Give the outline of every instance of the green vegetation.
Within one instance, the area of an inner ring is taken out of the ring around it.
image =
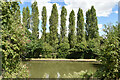
[[[65,7],[63,5],[61,12],[61,23],[60,36],[60,43],[62,43],[66,42],[66,32],[67,34],[66,26],[66,22],[67,18],[66,20],[67,12],[67,11]]]
[[[116,79],[120,78],[120,41],[119,43],[120,37],[118,37],[119,32],[118,31],[118,26],[114,26],[110,25],[106,26],[108,25],[105,25],[105,29],[104,30],[107,35],[106,34],[107,39],[104,40],[104,45],[101,46],[100,54],[98,60],[100,60],[100,62],[102,65],[102,66],[97,72],[97,76],[103,79],[109,79],[113,78],[111,79]]]
[[[39,29],[38,30],[39,22],[39,12],[36,0],[31,6],[32,10],[32,16],[31,14],[32,21],[32,25],[33,23],[32,28],[32,32],[33,38],[37,39],[39,36],[39,31],[38,33]]]
[[[28,77],[28,72],[26,66],[22,64],[21,59],[22,56],[24,55],[26,43],[27,43],[29,39],[24,35],[26,35],[25,31],[25,27],[20,24],[22,22],[18,22],[20,21],[20,17],[16,18],[15,18],[18,14],[19,8],[20,10],[18,3],[16,2],[3,2],[1,3],[2,9],[1,8],[2,12],[2,17],[1,15],[2,19],[1,24],[2,24],[0,32],[2,33],[2,44],[1,42],[2,48],[0,49],[2,53],[2,65],[3,73],[3,77],[8,78],[14,78],[21,77],[19,78]]]
[[[49,21],[50,27],[49,26],[50,32],[50,36],[49,34],[50,38],[49,36],[49,42],[51,46],[55,48],[55,51],[52,52],[57,52],[58,42],[58,28],[57,30],[58,24],[58,12],[56,4],[53,4],[51,14]]]
[[[47,17],[47,13],[45,5],[42,10],[42,27],[43,31],[42,32],[42,37],[43,41],[46,41],[46,29]]]
[[[82,43],[80,42],[85,41],[85,37],[84,26],[84,21],[83,10],[79,8],[77,15],[77,43]]]
[[[28,72],[26,67],[22,63],[22,59],[27,58],[63,58],[78,59],[82,58],[87,59],[91,59],[95,58],[99,60],[102,66],[96,73],[96,77],[103,79],[108,79],[112,78],[116,79],[120,78],[120,25],[105,25],[105,27],[104,32],[107,33],[103,35],[106,37],[99,36],[98,28],[98,24],[96,15],[96,11],[93,5],[86,13],[86,23],[84,23],[84,18],[82,9],[79,8],[77,15],[77,29],[75,26],[75,13],[73,9],[69,15],[69,27],[68,25],[69,31],[68,36],[65,34],[67,33],[66,24],[67,9],[64,7],[62,7],[61,16],[60,34],[58,34],[58,16],[59,16],[56,4],[53,4],[50,18],[49,19],[49,33],[46,33],[47,13],[46,7],[44,5],[42,12],[42,36],[39,40],[39,28],[38,30],[39,24],[39,13],[38,6],[36,1],[31,5],[32,11],[30,15],[30,11],[28,7],[24,7],[22,13],[23,17],[22,20],[22,24],[21,22],[20,7],[18,2],[8,2],[0,1],[1,6],[0,10],[2,11],[2,15],[0,15],[1,20],[2,18],[1,24],[2,24],[0,32],[2,33],[2,48],[0,49],[2,53],[3,58],[2,56],[3,76],[6,78],[11,77],[9,78],[28,77]],[[32,32],[32,33],[27,30],[31,28]]]
[[[25,27],[28,29],[30,28],[30,11],[28,5],[26,8],[24,7],[22,12],[23,16],[22,21]]]
[[[69,31],[68,38],[70,46],[70,48],[74,48],[76,43],[75,30],[75,15],[74,10],[72,10],[69,16]]]
[[[86,13],[86,40],[94,39],[95,38],[99,38],[98,25],[96,14],[96,11],[93,5],[91,8],[92,9],[89,9]]]
[[[70,74],[64,74],[63,78],[78,78],[85,79],[83,78],[88,79],[94,78],[93,77],[93,73],[91,72],[85,71],[81,71],[79,72],[75,72],[72,74],[68,73]]]

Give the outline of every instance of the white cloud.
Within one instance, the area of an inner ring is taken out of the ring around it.
[[[21,22],[23,25],[23,20],[22,22],[23,15],[21,13]]]
[[[102,28],[104,26],[102,24],[98,24],[98,28]]]
[[[42,37],[42,33],[40,31],[39,34],[39,39]]]
[[[99,32],[100,36],[102,36],[104,34],[103,29],[103,24],[98,24]]]
[[[118,11],[114,11],[114,13],[118,14]]]
[[[72,10],[71,9],[75,10],[75,12],[79,9],[77,8],[82,8],[84,12],[84,16],[85,14],[85,12],[89,9],[90,9],[93,4],[96,10],[97,16],[100,16],[98,17],[103,16],[105,17],[108,16],[112,13],[112,8],[117,4],[118,0],[64,0],[67,5],[66,4],[67,9],[68,9]]]

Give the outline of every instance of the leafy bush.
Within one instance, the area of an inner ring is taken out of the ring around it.
[[[99,69],[98,69],[97,73],[97,77],[104,79],[109,79],[113,78],[111,79],[116,79],[120,78],[120,46],[119,37],[116,35],[118,31],[117,30],[116,28],[118,27],[108,25],[108,26],[109,27],[105,26],[105,30],[104,30],[106,33],[106,37],[107,37],[104,41],[104,46],[101,48],[100,55],[98,59],[102,65],[103,66]]]
[[[43,48],[43,44],[41,40],[32,39],[30,43],[28,45],[27,43],[26,49],[26,53],[27,53],[26,57],[31,58],[38,58],[39,56],[42,52]]]
[[[65,42],[64,43],[60,43],[58,51],[58,53],[57,57],[60,58],[65,58],[69,52],[70,51],[68,51],[70,47],[69,48],[69,43]]]
[[[17,64],[16,66],[18,67],[14,70],[16,70],[14,73],[14,71],[11,73],[7,72],[3,73],[4,78],[28,78],[29,76],[29,71],[26,65],[24,63],[23,65],[21,61],[19,65]]]
[[[81,42],[81,43],[76,44],[75,48],[77,49],[77,53],[79,53],[79,57],[82,58],[84,58],[86,47],[86,43],[85,42]]]
[[[90,59],[96,58],[99,53],[100,49],[99,51],[100,45],[100,43],[98,39],[91,39],[93,40],[89,40],[87,43],[87,46],[85,54],[85,57],[83,58]]]
[[[85,71],[81,71],[79,72],[75,72],[72,74],[69,73],[68,75],[64,74],[63,78],[89,78],[87,79],[93,78],[93,73],[91,72]]]
[[[49,57],[50,53],[52,53],[53,50],[54,52],[54,48],[48,43],[44,42],[43,45],[43,46],[42,50],[43,48],[42,53],[43,57],[44,55],[48,55]]]
[[[3,73],[3,77],[7,78],[20,77],[28,77],[24,75],[28,72],[25,71],[25,74],[23,74],[23,71],[27,68],[22,68],[21,65],[22,67],[21,60],[21,56],[24,55],[25,51],[25,47],[27,42],[29,42],[29,39],[24,35],[26,35],[24,26],[21,25],[19,19],[21,18],[16,19],[15,16],[19,15],[17,14],[19,9],[19,7],[18,2],[1,2],[2,11],[2,15],[0,17],[2,17],[2,21],[1,22],[2,24],[0,32],[2,33],[2,38],[1,42],[2,41],[1,45],[2,45],[1,49],[0,49],[2,53],[2,65]],[[19,71],[20,70],[22,71]]]
[[[60,78],[60,80],[63,78],[63,79],[66,78],[72,78],[70,79],[75,78],[83,78],[84,80],[84,78],[89,80],[89,79],[94,77],[93,74],[94,76],[93,72],[89,72],[86,70],[87,71],[74,72],[72,75],[71,73],[67,74],[60,75],[59,72],[55,75],[55,78]],[[45,73],[43,76],[43,78],[49,78],[49,74]]]

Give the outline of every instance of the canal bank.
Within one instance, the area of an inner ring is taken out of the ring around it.
[[[29,61],[67,61],[80,62],[96,62],[98,60],[94,59],[58,59],[46,58],[27,58],[24,60]]]

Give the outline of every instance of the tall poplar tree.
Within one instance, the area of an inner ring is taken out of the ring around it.
[[[84,21],[83,10],[79,8],[77,15],[77,43],[80,43],[85,40],[84,25]]]
[[[27,18],[26,13],[26,9],[27,8],[23,7],[22,15],[23,15],[22,21],[24,26],[28,25],[27,24]]]
[[[15,20],[18,21],[19,24],[21,24],[21,17],[20,10],[20,6],[18,6],[17,10],[16,8],[16,12],[15,17],[16,15]]]
[[[118,36],[120,39],[120,23],[118,23],[118,33],[119,31]]]
[[[99,36],[98,27],[98,23],[96,15],[96,11],[93,5],[91,8],[92,9],[89,9],[86,13],[86,38],[87,40],[95,38],[98,38]]]
[[[60,38],[60,43],[65,42],[66,34],[66,30],[67,32],[66,27],[66,22],[67,18],[66,20],[67,12],[67,11],[65,7],[63,5],[61,12],[61,22],[60,35],[61,33]]]
[[[69,16],[69,31],[68,38],[70,46],[70,48],[74,48],[75,46],[76,39],[75,36],[75,15],[74,10],[72,10]]]
[[[38,30],[39,22],[39,13],[38,8],[36,0],[32,5],[31,8],[32,6],[32,20],[33,24],[32,29],[32,34],[34,38],[38,38],[39,36],[39,31],[38,33],[39,29]]]
[[[51,14],[49,21],[50,27],[49,26],[50,30],[50,45],[54,47],[56,51],[58,44],[58,28],[57,30],[58,24],[58,12],[56,4],[53,4]]]
[[[30,28],[30,11],[28,5],[26,8],[24,7],[22,12],[23,16],[22,21],[25,27],[28,29]]]
[[[26,26],[29,30],[30,26],[30,11],[28,5],[26,8],[26,16],[27,24]]]
[[[43,29],[42,34],[42,38],[45,42],[46,40],[46,29],[47,17],[47,11],[45,6],[43,6],[42,13],[42,31]]]

